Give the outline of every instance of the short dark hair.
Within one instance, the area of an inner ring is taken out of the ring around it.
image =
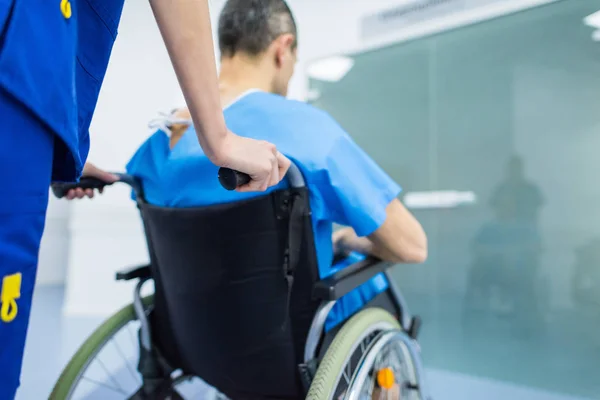
[[[219,19],[218,32],[219,47],[222,57],[232,57],[239,51],[255,56],[266,50],[274,40],[281,35],[290,33],[297,37],[297,27],[292,12],[284,0],[228,0],[224,6]],[[293,45],[296,46],[296,40]]]

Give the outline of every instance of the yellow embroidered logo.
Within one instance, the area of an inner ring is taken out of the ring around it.
[[[14,274],[5,276],[2,281],[2,285],[0,293],[0,320],[6,323],[12,322],[16,317],[18,312],[18,308],[16,300],[21,296],[21,289],[22,273],[16,273]]]
[[[71,17],[72,13],[71,4],[69,0],[61,0],[60,6],[61,10],[62,13],[65,19],[69,19]]]

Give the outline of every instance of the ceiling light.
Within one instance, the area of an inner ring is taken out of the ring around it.
[[[311,102],[319,100],[321,96],[321,94],[320,90],[316,89],[310,89],[307,94],[307,101]]]
[[[354,60],[351,58],[343,56],[336,56],[313,62],[308,68],[307,72],[309,77],[318,80],[332,82],[337,82],[343,78],[351,69],[354,65]]]
[[[585,24],[592,27],[600,29],[600,11],[598,11],[594,13],[587,16],[583,19],[584,24]]]

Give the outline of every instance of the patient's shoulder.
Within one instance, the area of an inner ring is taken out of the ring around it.
[[[342,127],[329,113],[314,106],[301,101],[288,99],[275,95],[269,95],[273,97],[271,100],[275,106],[271,108],[273,114],[286,115],[290,122],[289,126],[301,129],[310,135],[312,132],[322,140],[328,137],[332,139],[339,137],[340,135],[345,136],[346,132]]]
[[[270,95],[277,101],[281,104],[281,107],[296,111],[313,117],[318,119],[327,120],[335,122],[331,115],[325,111],[307,103],[302,101],[290,99],[280,96],[274,95]]]
[[[343,130],[337,122],[326,112],[304,102],[288,99],[282,96],[275,94],[263,92],[255,92],[245,96],[230,106],[225,111],[225,117],[227,121],[236,124],[242,124],[251,125],[259,123],[277,125],[285,130],[296,129],[307,130],[307,127],[316,127],[320,130],[327,130],[327,133],[343,132]]]

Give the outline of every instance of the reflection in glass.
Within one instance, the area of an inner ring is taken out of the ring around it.
[[[540,312],[539,296],[536,278],[538,272],[541,249],[541,234],[538,221],[543,199],[540,189],[525,177],[523,161],[519,156],[512,156],[508,162],[505,179],[492,191],[490,204],[493,214],[492,219],[484,223],[474,237],[472,248],[472,264],[468,273],[468,282],[466,290],[466,323],[472,323],[472,329],[479,329],[482,319],[489,315],[510,318],[512,328],[518,333],[538,335],[544,331],[544,322]]]
[[[600,399],[600,186],[597,182],[600,165],[600,44],[592,39],[596,28],[583,20],[600,9],[600,0],[560,1],[471,26],[353,56],[353,68],[336,82],[311,79],[312,103],[331,113],[357,141],[403,188],[407,203],[418,201],[413,210],[428,232],[430,256],[425,266],[399,266],[392,272],[412,308],[425,320],[421,339],[426,365],[436,370],[451,371],[530,388],[542,394],[553,393],[565,399]],[[431,193],[472,193],[475,201],[448,207],[430,202],[427,207],[418,207],[431,199]]]

